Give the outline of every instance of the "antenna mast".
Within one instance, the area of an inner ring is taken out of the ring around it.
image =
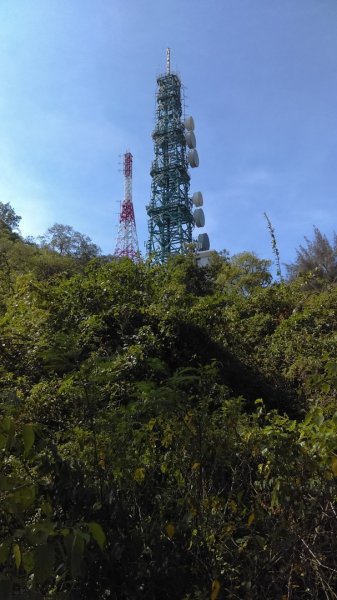
[[[124,180],[124,199],[121,205],[119,221],[119,225],[116,246],[114,254],[115,258],[127,257],[134,261],[138,261],[140,257],[134,211],[132,196],[132,170],[133,156],[129,151],[124,154],[123,168]]]
[[[151,169],[152,184],[151,189],[151,200],[147,207],[149,236],[147,244],[147,252],[154,261],[161,263],[166,261],[170,255],[185,252],[192,241],[193,226],[204,227],[205,219],[202,208],[203,200],[201,192],[197,192],[190,197],[189,192],[190,182],[189,167],[198,167],[199,162],[194,131],[194,121],[192,117],[183,118],[181,82],[177,74],[171,73],[170,54],[170,48],[166,49],[166,73],[157,77],[156,110],[156,122],[152,136],[154,143],[154,158]],[[208,238],[207,234],[203,234],[203,243],[198,236],[198,249],[202,250],[206,249]],[[192,213],[193,205],[197,207]]]
[[[166,50],[166,74],[169,75],[170,75],[170,50],[169,46]]]

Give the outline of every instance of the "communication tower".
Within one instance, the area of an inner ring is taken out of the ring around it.
[[[181,82],[177,74],[171,73],[170,58],[170,50],[168,47],[166,55],[166,73],[157,77],[156,110],[156,123],[152,136],[154,143],[154,152],[155,156],[150,172],[152,179],[150,203],[147,207],[149,234],[147,245],[147,251],[150,257],[156,262],[165,262],[170,254],[183,253],[192,241],[193,226],[203,227],[205,223],[204,213],[201,207],[203,203],[201,191],[194,194],[191,199],[189,195],[190,181],[188,167],[198,167],[199,162],[194,131],[194,122],[192,117],[183,118]],[[207,234],[202,234],[198,239],[198,250],[209,250],[209,242]],[[192,213],[193,204],[199,208]]]
[[[129,151],[124,154],[123,168],[124,180],[124,199],[121,204],[119,220],[119,225],[115,251],[114,256],[118,258],[127,257],[134,261],[139,260],[140,255],[139,250],[132,195],[132,168],[133,156]]]

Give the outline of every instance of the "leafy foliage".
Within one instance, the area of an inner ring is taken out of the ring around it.
[[[322,234],[318,228],[314,226],[314,238],[312,241],[305,237],[306,246],[301,245],[297,251],[297,258],[295,263],[287,266],[289,275],[292,279],[296,276],[306,274],[310,277],[307,283],[313,288],[319,288],[326,283],[336,283],[337,279],[337,234],[334,232],[333,241],[331,244],[326,235]]]
[[[40,238],[40,242],[42,247],[59,253],[64,256],[72,256],[78,259],[86,261],[99,255],[100,253],[100,249],[89,237],[74,230],[71,226],[56,223],[48,229],[45,235]]]
[[[251,252],[242,252],[231,257],[228,262],[224,264],[217,281],[218,285],[223,285],[228,286],[228,283],[235,290],[246,296],[250,295],[253,290],[260,287],[267,287],[272,282],[272,276],[269,270],[271,265],[271,261],[258,258],[256,254]]]
[[[3,294],[0,317],[0,598],[54,599],[187,600],[336,598],[337,578],[336,484],[337,470],[336,357],[337,287],[308,291],[302,280],[273,283],[269,263],[248,252],[232,257],[214,254],[208,267],[198,268],[193,253],[173,258],[163,266],[96,259],[78,268],[78,258],[26,243],[7,229],[1,238],[4,251],[0,271]]]
[[[0,226],[9,228],[12,231],[19,229],[19,224],[22,218],[16,214],[12,206],[8,203],[4,203],[0,202]]]

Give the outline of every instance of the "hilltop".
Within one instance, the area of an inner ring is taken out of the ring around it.
[[[336,351],[337,290],[334,279],[316,271],[298,269],[288,281],[273,280],[270,263],[247,251],[236,256],[214,253],[208,267],[198,268],[194,253],[174,256],[164,266],[101,257],[98,248],[86,239],[88,253],[51,247],[51,241],[24,241],[13,225],[2,222],[0,230],[0,408],[1,476],[0,598],[143,599],[191,600],[241,598],[334,598],[337,581],[335,499],[337,468]]]

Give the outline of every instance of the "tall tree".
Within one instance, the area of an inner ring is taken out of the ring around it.
[[[255,289],[259,287],[267,287],[272,281],[272,276],[270,272],[271,260],[261,259],[253,252],[246,251],[233,255],[228,262],[224,262],[222,269],[217,279],[217,283],[220,288],[226,288],[236,290],[245,296],[247,296]]]
[[[311,274],[313,277],[313,283],[318,286],[325,282],[335,283],[337,280],[337,234],[333,233],[333,240],[331,244],[326,235],[322,233],[317,227],[314,227],[314,239],[312,240],[305,237],[306,245],[301,245],[297,251],[296,259],[294,263],[287,266],[288,274],[290,279],[294,279],[301,274]]]
[[[3,224],[12,230],[18,230],[21,217],[16,214],[10,203],[4,203],[0,202],[0,224]]]
[[[100,249],[97,245],[93,243],[89,236],[84,235],[79,232],[74,230],[72,226],[55,223],[53,226],[48,229],[44,236],[39,237],[41,246],[48,249],[59,253],[64,256],[71,256],[83,260],[89,260],[99,255],[100,253]]]

